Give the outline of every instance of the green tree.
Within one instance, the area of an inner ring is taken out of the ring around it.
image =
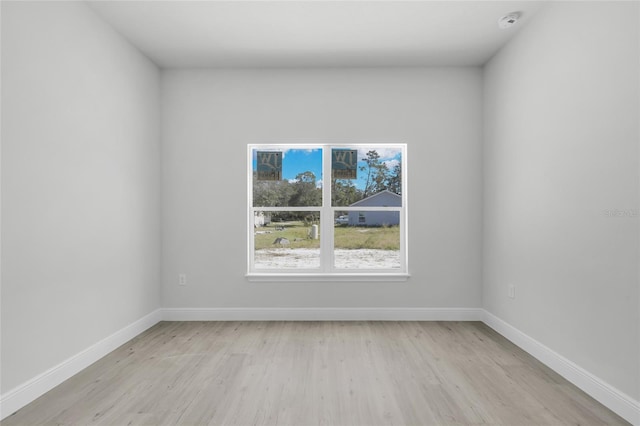
[[[363,196],[364,198],[387,189],[387,184],[389,176],[389,171],[386,165],[380,161],[380,157],[376,150],[367,151],[366,158],[364,159],[365,165],[360,166],[360,171],[365,172],[366,176],[365,187],[363,191]]]
[[[254,206],[284,207],[289,205],[292,192],[291,184],[287,181],[261,181],[257,180],[257,174],[254,170],[253,177],[253,200]]]
[[[332,195],[332,206],[348,206],[362,199],[362,192],[357,189],[351,180],[343,179],[332,179],[331,193]]]
[[[389,176],[389,171],[387,167],[383,162],[375,166],[375,172],[372,183],[372,188],[371,195],[388,189],[387,183]]]
[[[397,194],[400,195],[402,194],[402,186],[401,175],[402,177],[401,163],[397,163],[387,177],[387,181],[386,185],[388,190]]]
[[[295,181],[292,185],[293,189],[289,203],[290,206],[322,206],[322,189],[317,187],[317,182],[315,174],[310,171],[306,171],[298,174],[295,178]]]

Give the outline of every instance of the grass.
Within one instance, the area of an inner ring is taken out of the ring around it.
[[[334,234],[335,248],[342,249],[368,249],[391,250],[399,250],[400,244],[399,226],[367,227],[341,226],[336,225]],[[293,222],[272,223],[267,226],[258,228],[254,231],[261,233],[255,235],[255,250],[280,247],[301,248],[320,248],[320,239],[311,240],[308,236],[310,226],[300,221],[291,221]],[[278,237],[287,238],[291,244],[285,246],[273,243]],[[279,226],[284,226],[284,230],[275,230]]]
[[[391,250],[399,250],[400,246],[400,235],[398,226],[367,227],[347,226],[336,226],[334,237],[334,246],[338,249],[368,249]]]
[[[257,232],[271,232],[269,233],[255,234],[255,250],[282,247],[297,248],[320,248],[320,239],[310,239],[308,235],[311,225],[306,225],[301,221],[292,221],[290,222],[284,222],[272,223],[266,226],[254,229]],[[285,238],[289,240],[290,244],[286,246],[273,243],[279,237]],[[284,227],[284,230],[275,230],[279,227]]]

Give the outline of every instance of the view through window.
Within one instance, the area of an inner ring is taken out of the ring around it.
[[[402,144],[368,145],[249,145],[249,251],[248,255],[249,273],[301,273],[318,274],[407,273],[405,192],[406,146]]]

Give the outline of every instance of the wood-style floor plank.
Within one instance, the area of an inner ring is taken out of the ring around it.
[[[414,425],[629,425],[625,421],[483,324],[474,322],[355,322],[162,322],[132,340],[3,421],[3,425]]]

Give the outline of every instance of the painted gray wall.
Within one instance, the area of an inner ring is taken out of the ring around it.
[[[2,2],[2,307],[2,393],[6,392],[96,343],[159,307],[160,209],[159,194],[159,70],[112,30],[82,2]]]
[[[481,307],[481,72],[479,68],[437,69],[331,69],[164,71],[162,75],[163,110],[162,125],[162,201],[163,209],[162,304],[166,308],[187,307]],[[246,152],[248,143],[311,142],[408,143],[409,205],[409,259],[412,278],[406,283],[260,283],[246,281],[247,189]],[[188,286],[178,287],[178,273],[187,273]]]
[[[639,3],[591,2],[551,3],[485,67],[484,234],[484,305],[486,309],[637,400],[640,396],[639,301],[638,289],[639,219],[638,143],[639,139]],[[516,285],[516,299],[508,299],[507,286]],[[622,217],[610,217],[607,210],[619,210]]]

